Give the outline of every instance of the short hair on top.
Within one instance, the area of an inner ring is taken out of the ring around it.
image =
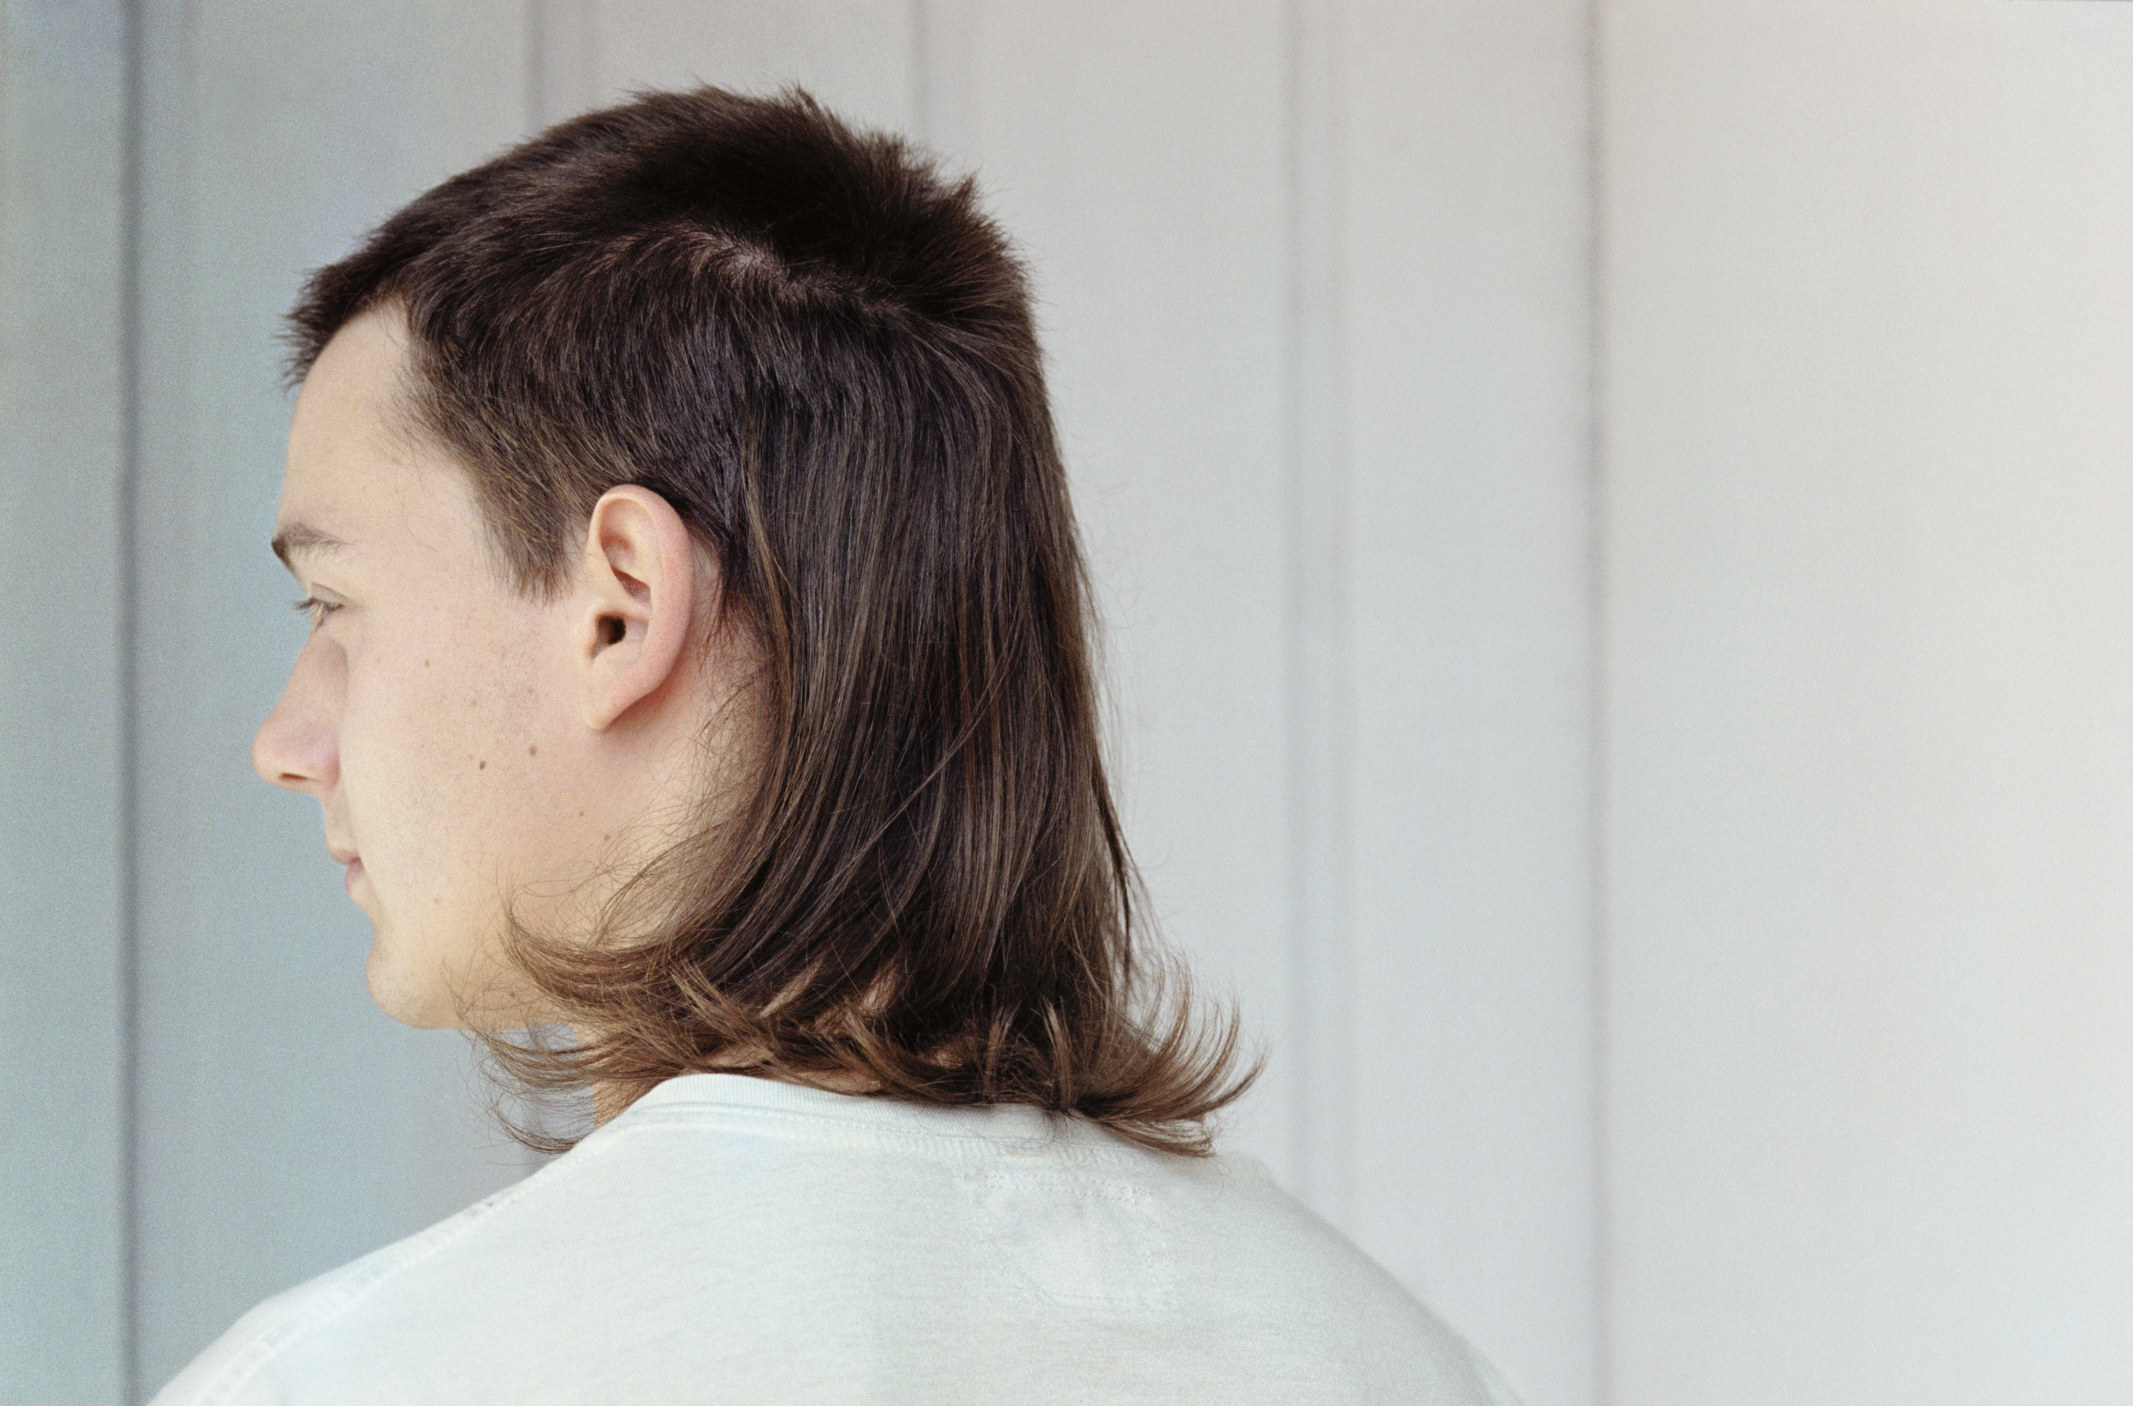
[[[704,89],[654,93],[570,120],[428,191],[377,228],[352,256],[315,272],[289,319],[292,378],[301,379],[338,328],[370,308],[398,308],[411,336],[406,415],[469,473],[499,571],[525,594],[553,593],[600,494],[628,482],[662,494],[723,572],[722,622],[747,629],[760,653],[761,753],[738,801],[631,877],[592,933],[536,934],[511,921],[509,952],[574,1038],[481,1036],[506,1073],[535,1094],[597,1088],[618,1104],[686,1071],[737,1070],[932,1104],[1025,1103],[1094,1120],[1148,1147],[1208,1152],[1207,1118],[1248,1087],[1234,1010],[1203,1022],[1182,971],[1136,927],[1139,888],[1101,758],[1089,586],[1047,399],[1023,270],[966,179],[949,181],[897,137],[854,131],[797,88],[771,98]],[[558,1149],[570,1139],[519,1126],[523,1140]]]

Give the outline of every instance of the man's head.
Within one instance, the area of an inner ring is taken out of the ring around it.
[[[626,1091],[693,1068],[740,1068],[939,1101],[1012,1100],[1089,1113],[1154,1142],[1192,1144],[1191,1124],[1228,1097],[1225,1048],[1198,1055],[1180,1018],[1151,1031],[1138,1010],[1128,906],[1132,883],[1098,752],[1082,568],[1019,267],[965,184],[945,185],[892,138],[856,135],[799,95],[770,101],[705,91],[656,95],[574,120],[424,195],[314,281],[292,318],[299,397],[278,544],[324,613],[255,749],[263,774],[318,795],[353,893],[375,922],[371,986],[389,1012],[419,1023],[567,1022],[579,1043],[548,1068]]]
[[[397,309],[383,305],[349,319],[313,362],[297,404],[274,548],[302,585],[313,626],[279,704],[255,737],[255,763],[266,779],[316,795],[324,808],[328,848],[347,868],[348,891],[374,923],[368,981],[381,1008],[411,1025],[524,1024],[539,1000],[503,959],[500,941],[507,909],[538,932],[586,930],[614,875],[673,841],[709,787],[708,761],[747,762],[751,738],[730,728],[707,732],[706,720],[745,718],[746,640],[703,628],[717,608],[717,572],[666,501],[636,485],[615,486],[594,503],[575,551],[549,590],[530,594],[496,568],[488,520],[464,469],[429,436],[404,426],[409,337]]]

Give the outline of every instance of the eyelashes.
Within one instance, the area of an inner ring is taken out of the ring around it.
[[[311,628],[315,630],[323,624],[327,616],[341,608],[339,603],[322,600],[316,597],[309,596],[292,603],[292,608],[299,613],[309,615]]]

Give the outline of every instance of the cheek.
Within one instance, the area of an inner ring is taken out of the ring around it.
[[[415,852],[402,857],[441,871],[447,864],[494,875],[538,807],[528,805],[529,768],[538,764],[536,726],[540,709],[536,670],[525,640],[507,629],[514,621],[437,620],[406,640],[376,640],[353,666],[342,729],[343,775],[355,815]]]

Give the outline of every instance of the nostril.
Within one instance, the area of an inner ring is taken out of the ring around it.
[[[324,765],[330,760],[321,738],[308,735],[310,730],[295,724],[297,720],[278,709],[262,726],[254,741],[252,758],[256,774],[271,784],[291,790],[309,791],[321,782]]]
[[[262,780],[277,787],[308,793],[333,785],[337,778],[337,736],[334,724],[337,699],[336,674],[325,666],[333,659],[315,646],[315,635],[298,660],[280,697],[253,737],[252,764]]]

